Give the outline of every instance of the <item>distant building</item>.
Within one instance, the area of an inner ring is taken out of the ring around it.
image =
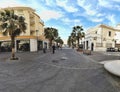
[[[115,27],[112,27],[107,25],[102,24],[98,25],[94,27],[87,30],[85,35],[84,44],[84,49],[87,49],[97,51],[106,51],[106,48],[111,47],[115,47],[116,45],[116,41],[119,40],[120,40],[120,38],[117,38],[117,36],[120,32],[120,29],[118,29],[118,26],[114,28]]]
[[[48,41],[49,40],[45,39],[44,34],[44,23],[41,19],[40,16],[38,16],[35,12],[35,10],[29,7],[10,7],[6,8],[2,8],[4,9],[8,9],[12,10],[10,9],[14,10],[14,13],[19,16],[23,16],[25,19],[26,24],[27,22],[27,28],[26,33],[22,33],[19,37],[18,35],[15,42],[15,47],[16,51],[36,51],[42,49],[43,47],[48,45]],[[8,46],[10,43],[10,39],[9,35],[3,36],[1,32],[0,34],[0,47],[5,48],[7,47],[5,46],[10,47]]]

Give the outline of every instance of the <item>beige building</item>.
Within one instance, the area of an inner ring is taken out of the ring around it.
[[[44,34],[44,23],[41,19],[40,16],[38,16],[35,12],[35,10],[29,7],[9,7],[7,8],[3,8],[6,9],[10,9],[14,10],[15,14],[19,16],[23,16],[25,19],[26,24],[27,22],[27,28],[26,33],[22,33],[21,35],[17,37],[15,43],[16,51],[36,51],[42,49],[45,45],[47,48],[47,43],[49,42],[45,39]],[[10,38],[8,34],[8,36],[3,36],[1,32],[0,34],[0,37],[1,47],[3,47],[3,49],[5,49],[4,47],[7,45],[9,45]]]
[[[117,32],[120,33],[120,31],[117,27],[115,28],[112,27],[107,25],[101,24],[99,25],[98,25],[94,27],[87,30],[86,33],[84,41],[84,49],[87,49],[97,51],[106,51],[106,48],[111,47],[115,47],[116,41],[117,37],[116,39],[116,34]]]

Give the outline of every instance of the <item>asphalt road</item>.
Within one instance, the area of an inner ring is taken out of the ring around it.
[[[10,56],[10,53],[0,53],[0,92],[120,92],[120,82],[119,84],[120,79],[117,77],[110,74],[105,70],[104,71],[103,65],[100,64],[92,57],[87,56],[77,52],[75,50],[69,49],[65,49],[61,50],[57,50],[54,55],[50,52],[45,53],[45,54],[41,52],[32,53],[28,52],[24,53],[16,53],[16,56],[20,58],[18,59],[20,60],[14,61],[9,60]]]

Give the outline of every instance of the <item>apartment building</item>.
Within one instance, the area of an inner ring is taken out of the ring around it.
[[[84,41],[84,49],[87,49],[97,51],[106,51],[106,48],[111,47],[115,47],[116,43],[116,40],[119,40],[119,38],[117,38],[118,33],[120,33],[120,29],[118,29],[119,24],[118,26],[117,24],[117,27],[112,27],[107,25],[101,24],[99,25],[98,25],[87,30],[86,33]]]
[[[45,44],[48,48],[47,44],[48,46],[48,41],[49,40],[45,39],[44,34],[44,23],[41,19],[40,16],[38,16],[35,12],[35,10],[29,7],[9,7],[7,8],[3,8],[6,9],[10,9],[14,10],[14,13],[19,16],[23,16],[25,19],[26,24],[27,22],[27,28],[26,33],[23,33],[16,37],[15,46],[15,50],[18,51],[37,51],[43,48]],[[0,34],[0,41],[2,49],[2,50],[5,49],[7,48],[5,47],[9,47],[10,43],[10,39],[9,35],[7,36],[3,36],[1,32]]]

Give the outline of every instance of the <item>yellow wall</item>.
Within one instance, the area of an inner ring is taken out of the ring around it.
[[[44,30],[44,22],[39,21],[41,20],[39,16],[34,12],[36,11],[29,7],[9,7],[7,8],[3,8],[6,9],[10,9],[14,10],[15,14],[21,16],[23,16],[25,19],[26,24],[27,22],[27,28],[26,33],[22,33],[21,36],[42,36],[40,35],[44,36],[41,32],[45,31]],[[3,36],[1,32],[0,34],[1,38]],[[37,31],[36,30],[38,30],[38,34]]]

